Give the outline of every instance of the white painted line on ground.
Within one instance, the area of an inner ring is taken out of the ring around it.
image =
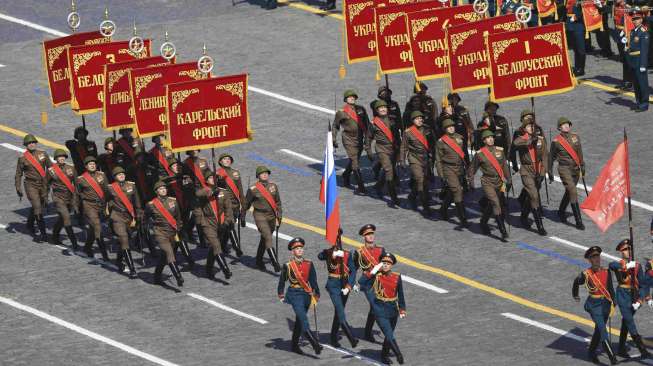
[[[631,200],[633,206],[639,207],[649,211],[653,211],[653,205],[651,205],[641,202],[635,200]],[[584,191],[584,187],[582,183],[578,183],[576,187],[579,188],[583,193]],[[559,176],[554,176],[554,180],[557,182],[562,183],[562,182]],[[587,184],[587,188],[590,193],[592,190],[592,186]],[[627,202],[627,198],[623,201]]]
[[[8,226],[4,224],[0,224],[0,229],[6,229]]]
[[[288,103],[292,104],[309,109],[332,115],[335,115],[335,111],[330,109],[314,105],[300,100],[285,96],[272,92],[249,85],[248,87],[248,91],[252,91],[258,93],[277,99],[284,101]]]
[[[9,143],[0,143],[0,146],[4,147],[8,149],[23,153],[24,152],[27,150]],[[56,162],[51,156],[50,158],[51,162]]]
[[[329,349],[333,350],[337,352],[345,354],[357,359],[373,365],[381,366],[384,365],[374,360],[364,356],[357,353],[352,352],[345,349],[334,347],[328,344],[325,344],[321,343],[322,346]]]
[[[6,65],[0,64],[0,68],[5,67],[6,67]]]
[[[429,284],[406,275],[403,275],[401,276],[404,281],[415,285],[421,287],[428,289],[437,293],[444,294],[450,292],[446,290]]]
[[[561,329],[553,327],[549,325],[510,313],[502,313],[501,315],[508,318],[542,329],[563,336],[580,342],[589,343],[590,339],[582,337]]]
[[[6,20],[11,22],[32,28],[41,31],[60,37],[67,36],[68,34],[43,26],[24,20],[0,13],[0,19]]]
[[[556,236],[549,236],[549,238],[553,240],[566,245],[572,247],[585,251],[590,248],[589,247],[578,244],[558,237]],[[622,259],[604,252],[602,252],[601,255],[607,258],[614,260],[620,260]]]
[[[323,164],[323,161],[316,159],[300,153],[287,149],[280,149],[279,151],[299,158],[310,162],[313,163],[319,164]]]
[[[122,343],[96,333],[59,318],[46,313],[39,310],[4,297],[0,296],[0,302],[15,308],[29,313],[43,319],[51,322],[88,337],[109,345],[136,356],[159,365],[168,366],[177,366],[177,364],[164,360],[160,358],[144,352]]]
[[[196,299],[204,302],[221,309],[251,320],[258,323],[264,325],[269,323],[267,321],[252,315],[243,312],[222,304],[195,293],[188,293],[188,296],[192,297]]]

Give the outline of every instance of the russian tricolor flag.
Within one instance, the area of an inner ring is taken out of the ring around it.
[[[340,224],[338,189],[337,184],[334,157],[333,138],[330,126],[327,136],[325,152],[324,156],[323,175],[321,183],[320,200],[324,204],[326,224],[326,240],[332,245],[336,245]]]

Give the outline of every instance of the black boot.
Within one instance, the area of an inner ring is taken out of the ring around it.
[[[263,261],[263,256],[265,249],[263,242],[263,241],[262,237],[261,239],[258,246],[256,258],[256,267],[261,270],[265,270],[265,265]]]
[[[501,215],[496,215],[495,218],[498,227],[501,233],[501,240],[505,242],[509,236],[508,233],[506,229],[504,217]]]
[[[466,217],[465,211],[464,202],[456,202],[455,204],[457,216],[460,222],[460,226],[464,227],[468,227],[468,223]]]
[[[571,204],[572,209],[574,216],[576,224],[576,228],[580,230],[585,230],[585,227],[583,223],[580,208],[578,202]]]
[[[382,199],[384,195],[383,189],[385,184],[385,181],[382,176],[381,179],[378,179],[376,184],[374,186],[377,198],[381,198]]]
[[[357,184],[358,188],[356,192],[354,192],[363,195],[367,194],[367,192],[362,176],[360,169],[358,169],[354,171],[354,175],[357,181]]]
[[[105,244],[102,238],[102,237],[96,239],[96,243],[100,249],[102,257],[105,262],[109,262],[110,261],[106,248]]]
[[[640,352],[641,356],[640,355],[640,359],[644,359],[652,357],[651,356],[651,355],[648,351],[644,345],[642,341],[641,335],[637,334],[638,335],[631,335],[634,341],[636,346]]]
[[[373,343],[377,343],[372,333],[373,327],[375,321],[375,317],[371,308],[370,309],[367,318],[365,327],[365,331],[364,335],[366,340]]]
[[[162,272],[165,266],[166,262],[166,257],[164,253],[160,253],[159,256],[159,261],[155,269],[153,280],[154,284],[161,285],[163,285],[162,274]]]
[[[93,259],[94,259],[94,252],[92,246],[93,240],[93,236],[88,236],[87,234],[87,239],[86,239],[84,247],[84,251],[87,257]]]
[[[118,271],[119,273],[123,273],[125,269],[125,264],[123,260],[124,256],[124,252],[121,250],[122,251],[118,251],[116,259],[116,266],[118,267]]]
[[[447,190],[446,190],[443,201],[440,208],[440,215],[443,220],[449,220],[448,209],[452,201],[451,193]]]
[[[567,223],[566,212],[566,208],[569,202],[569,196],[567,192],[565,192],[559,206],[557,213],[561,223]],[[572,208],[573,210],[573,205]]]
[[[304,333],[305,338],[307,339],[313,348],[316,354],[319,355],[321,352],[323,348],[319,343],[317,339],[314,334],[310,330],[306,330]]]
[[[351,165],[351,161],[347,166],[342,175],[344,188],[345,187],[349,188],[351,184],[351,180],[350,180],[352,172]]]
[[[60,234],[61,230],[63,227],[63,223],[61,219],[62,218],[58,218],[55,223],[52,230],[52,244],[57,245],[62,245],[60,238]]]
[[[488,223],[490,216],[491,207],[487,206],[485,206],[482,210],[482,215],[480,221],[480,226],[482,233],[486,235],[490,235],[491,231],[491,229]]]
[[[538,234],[542,236],[546,236],[547,234],[546,230],[544,229],[543,224],[542,217],[539,209],[534,209],[532,210],[535,220]]]
[[[233,247],[236,253],[236,256],[240,258],[243,254],[243,252],[241,248],[240,242],[237,235],[236,229],[234,225],[233,224],[229,230],[229,236]]]
[[[423,210],[423,214],[428,217],[431,216],[431,212],[429,196],[427,191],[422,191],[418,193],[421,199]]]
[[[33,212],[33,208],[30,208],[30,209],[27,220],[26,227],[28,232],[33,235],[36,233],[35,228],[35,216]]]
[[[210,279],[215,279],[215,277],[213,271],[215,260],[215,255],[213,249],[214,248],[210,248],[207,254],[206,264],[205,265],[205,269],[206,277]]]
[[[352,348],[356,348],[358,341],[353,335],[353,333],[349,324],[345,322],[341,326],[343,331],[348,339],[350,343]]]
[[[129,276],[132,280],[133,279],[138,277],[135,267],[131,251],[127,249],[123,251],[124,253],[124,257],[125,259],[130,272],[129,271]]]
[[[79,248],[76,236],[75,235],[72,226],[67,226],[64,228],[68,237],[72,244],[73,251],[77,251],[80,249]]]
[[[35,240],[38,242],[47,242],[48,240],[46,231],[46,227],[43,215],[38,215],[37,217],[36,215],[36,220],[39,230],[39,235],[38,239]]]
[[[388,341],[384,339],[381,352],[381,362],[384,364],[389,365],[392,363],[389,356],[390,350],[390,345]]]
[[[610,343],[607,340],[602,343],[602,345],[604,350],[608,356],[610,360],[611,365],[613,365],[617,364],[617,360],[615,355],[611,347]]]
[[[277,259],[277,256],[273,248],[269,248],[266,250],[272,264],[275,272],[277,272],[277,273],[281,271],[281,268],[279,263]]]
[[[301,326],[300,322],[296,319],[294,324],[291,342],[291,351],[295,353],[300,355],[304,355],[304,353],[299,346],[299,340],[301,333]]]
[[[629,359],[631,358],[627,351],[626,343],[627,335],[628,337],[628,332],[626,324],[622,321],[619,338],[618,348],[617,355],[625,359]]]
[[[183,287],[184,280],[178,267],[176,263],[172,262],[168,264],[168,265],[172,273],[176,280],[179,287]]]
[[[404,359],[402,354],[399,348],[395,339],[394,339],[390,341],[389,342],[390,347],[395,354],[397,358],[397,362],[400,364],[404,364]]]
[[[340,323],[338,315],[334,311],[334,319],[333,317],[330,333],[330,344],[335,347],[337,348],[341,347],[340,343],[338,341],[338,331],[340,327]]]
[[[400,202],[397,196],[396,187],[394,183],[395,182],[389,181],[387,183],[389,194],[391,198],[391,204],[394,208],[394,206],[399,206]]]
[[[521,207],[520,222],[523,228],[528,229],[530,229],[531,225],[531,224],[528,218],[530,211],[530,203],[527,201],[528,197],[524,202]]]
[[[188,265],[190,271],[192,271],[195,265],[195,263],[187,243],[185,241],[181,240],[178,243],[182,253],[185,258]]]
[[[230,279],[232,277],[232,273],[229,268],[227,262],[224,257],[224,256],[223,252],[214,257],[220,267],[226,279]]]
[[[372,169],[374,174],[374,179],[377,180],[379,179],[379,177],[381,169],[381,165],[378,161],[373,165]]]

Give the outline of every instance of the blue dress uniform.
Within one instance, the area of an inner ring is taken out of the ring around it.
[[[613,364],[617,362],[610,344],[606,327],[606,322],[609,317],[615,296],[611,276],[608,269],[599,267],[594,269],[590,268],[580,273],[573,283],[572,292],[572,296],[579,302],[579,286],[585,284],[588,290],[588,296],[583,307],[589,314],[595,324],[593,335],[588,350],[589,358],[597,364],[598,360],[596,350],[600,341]],[[599,246],[594,246],[585,251],[585,258],[589,259],[594,256],[600,256],[602,250]]]
[[[300,260],[294,259],[283,265],[279,279],[278,286],[278,295],[282,302],[286,303],[291,305],[295,314],[295,322],[292,337],[292,351],[299,354],[303,354],[298,344],[300,334],[303,334],[313,348],[316,354],[321,354],[322,347],[319,343],[316,336],[311,332],[307,315],[313,296],[317,302],[320,296],[320,292],[317,282],[315,269],[311,261],[300,258]],[[292,250],[299,247],[304,247],[305,243],[302,238],[293,238],[288,245],[288,249]],[[289,282],[288,288],[284,295],[285,281]]]
[[[390,348],[395,354],[400,365],[404,363],[403,356],[400,351],[394,336],[394,331],[399,315],[405,316],[406,308],[401,276],[399,273],[390,271],[384,272],[380,271],[373,273],[375,271],[366,271],[359,281],[363,285],[368,289],[369,296],[373,299],[372,306],[377,323],[381,329],[385,337],[382,349],[382,362],[389,363],[388,357]],[[381,258],[381,262],[386,262],[393,265],[396,264],[396,257],[390,253],[385,253]]]
[[[630,32],[630,35],[626,59],[633,75],[633,83],[637,107],[636,108],[637,111],[644,111],[648,110],[649,100],[649,87],[647,71],[649,46],[650,38],[648,30],[645,26],[640,24]],[[642,18],[642,12],[635,12],[633,18]]]
[[[567,13],[567,19],[565,25],[566,29],[570,36],[568,38],[572,39],[572,46],[574,54],[574,65],[573,72],[575,76],[582,76],[586,73],[584,72],[586,58],[585,39],[585,28],[580,0],[566,0],[565,6]]]
[[[352,256],[353,260],[352,272],[350,276],[353,282],[355,281],[358,270],[367,271],[371,270],[375,265],[379,263],[382,255],[385,254],[385,249],[376,245],[371,248],[362,247],[351,251],[350,255]],[[368,296],[366,284],[359,283],[359,288],[366,296],[370,305],[365,327],[365,339],[371,342],[375,342],[372,332],[375,319],[372,305],[373,299]],[[376,228],[373,224],[366,224],[359,231],[359,235],[362,236],[375,232]]]
[[[635,311],[634,304],[639,307],[643,301],[647,291],[646,281],[644,277],[644,271],[639,263],[635,263],[634,268],[628,268],[627,261],[623,259],[619,261],[614,261],[609,264],[610,270],[614,272],[619,285],[616,291],[616,303],[618,304],[622,318],[620,334],[618,354],[628,358],[625,345],[628,332],[633,339],[643,358],[651,357],[649,353],[643,345],[641,337],[638,333],[634,320]],[[621,252],[630,248],[631,244],[629,239],[624,239],[617,245],[616,250]]]
[[[351,276],[351,271],[354,266],[351,253],[343,251],[336,246],[324,250],[318,254],[318,259],[326,262],[328,273],[326,288],[328,292],[335,309],[330,335],[330,341],[333,346],[340,347],[337,338],[338,329],[341,327],[354,349],[359,341],[354,338],[351,328],[346,320],[345,309],[349,294],[354,284],[354,276]]]

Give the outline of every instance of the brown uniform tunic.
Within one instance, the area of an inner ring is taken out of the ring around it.
[[[69,180],[75,190],[72,193],[69,188],[61,180],[55,171],[53,167],[48,168],[48,183],[52,190],[52,199],[59,217],[64,227],[71,226],[72,224],[70,214],[70,210],[77,210],[79,204],[77,191],[75,188],[75,179],[77,176],[76,170],[72,164],[65,163],[63,164],[57,164],[63,173]]]
[[[487,151],[493,155],[503,172],[505,182],[490,161],[483,153],[477,152],[473,159],[470,167],[468,173],[470,180],[474,177],[479,168],[482,170],[481,184],[485,196],[491,204],[494,216],[499,216],[502,212],[501,196],[506,193],[506,184],[510,183],[511,177],[504,148],[497,146],[488,146]]]
[[[203,233],[215,255],[221,253],[221,231],[226,229],[233,224],[234,220],[232,202],[228,193],[224,189],[216,188],[200,188],[196,190],[195,195],[203,212],[202,220],[200,223]],[[211,203],[212,199],[216,204],[217,212],[214,212]]]
[[[447,187],[453,196],[455,204],[463,201],[463,188],[460,181],[460,177],[464,174],[464,161],[453,148],[452,148],[440,138],[437,142],[435,150],[436,162],[436,169],[439,176],[446,181]],[[462,150],[463,142],[463,137],[456,133],[448,135]]]
[[[241,202],[244,198],[243,196],[244,192],[242,186],[241,175],[239,171],[230,167],[221,167],[217,169],[216,182],[218,186],[225,189],[225,193],[227,197],[231,202],[231,206],[233,213],[233,220],[240,215]],[[229,176],[234,183],[236,188],[237,192],[232,191],[232,188],[226,183],[226,178],[219,174],[223,171]]]
[[[43,210],[47,203],[47,196],[48,192],[47,185],[47,170],[51,163],[47,153],[41,150],[36,149],[30,153],[38,162],[46,173],[45,177],[41,175],[33,165],[21,154],[17,161],[17,165],[15,177],[15,185],[16,191],[22,193],[21,182],[22,182],[26,196],[32,206],[33,214],[38,216],[43,214]]]
[[[112,227],[114,232],[118,239],[122,250],[129,249],[129,234],[130,230],[134,229],[136,224],[136,220],[140,221],[142,217],[142,208],[140,199],[137,188],[134,182],[128,181],[122,181],[124,182],[108,185],[109,199],[108,205]],[[131,204],[134,210],[136,217],[132,217],[127,207],[119,197],[116,191],[115,185],[119,185],[117,189],[121,189],[124,194]]]
[[[513,140],[513,146],[517,151],[520,161],[520,173],[524,187],[529,197],[531,208],[535,209],[539,208],[539,187],[545,175],[548,164],[548,155],[547,151],[546,140],[544,136],[531,137],[523,131]],[[529,152],[529,145],[535,153],[535,159],[532,159]]]
[[[384,133],[382,129],[377,126],[372,122],[370,124],[367,133],[368,137],[365,142],[366,143],[365,148],[367,152],[371,147],[371,143],[373,139],[376,143],[376,147],[375,147],[380,164],[385,173],[385,180],[390,183],[394,178],[394,173],[395,155],[398,151],[398,147],[400,146],[400,136],[396,123],[387,116],[385,117],[376,117],[379,123],[383,123],[392,136],[392,140]]]
[[[82,203],[83,213],[85,220],[91,227],[94,238],[100,238],[101,232],[101,216],[105,206],[108,192],[107,189],[107,179],[104,173],[96,170],[94,173],[89,173],[104,194],[104,198],[100,197],[93,188],[86,180],[83,174],[77,177],[77,190]]]
[[[561,132],[560,136],[565,139],[575,152],[580,162],[580,167],[576,162],[562,145],[556,140],[551,141],[550,155],[548,161],[548,168],[549,176],[552,177],[553,163],[558,160],[558,172],[564,186],[570,202],[575,204],[578,200],[578,195],[576,186],[580,178],[580,174],[585,170],[580,137],[573,133],[567,133]]]
[[[342,127],[342,143],[351,162],[351,169],[356,170],[360,168],[359,160],[364,147],[368,157],[372,157],[371,150],[371,146],[366,143],[367,136],[366,133],[369,128],[369,118],[364,108],[355,104],[353,108],[360,121],[360,125],[345,112],[343,108],[350,108],[347,104],[346,106],[336,112],[333,124],[333,141],[336,142],[338,133]]]
[[[426,179],[429,175],[429,171],[432,167],[432,163],[435,149],[435,142],[433,130],[429,127],[424,125],[421,128],[411,127],[407,129],[402,140],[400,152],[400,159],[403,161],[408,160],[410,166],[412,177],[414,181],[415,188],[417,192],[422,192],[426,190],[427,181]],[[418,138],[414,128],[424,136],[428,146],[425,146]]]
[[[167,263],[171,263],[175,262],[175,257],[173,247],[177,240],[177,231],[166,219],[156,206],[154,205],[153,201],[147,202],[145,216],[151,219],[154,237],[160,248],[165,253],[166,257]],[[160,200],[163,206],[175,220],[177,229],[181,229],[181,218],[179,208],[175,198],[169,197],[165,197],[163,198],[154,198]]]
[[[266,187],[273,198],[277,206],[277,212],[275,212],[254,184],[248,190],[242,207],[241,216],[244,221],[246,212],[251,207],[253,207],[253,214],[256,225],[261,235],[261,241],[265,246],[265,248],[272,248],[273,245],[272,234],[276,227],[276,220],[282,218],[282,206],[280,196],[277,185],[272,182],[261,182],[261,184]]]
[[[195,190],[196,190],[202,187],[202,185],[199,177],[195,174],[194,169],[189,165],[194,164],[197,168],[198,166],[201,173],[202,179],[206,171],[210,170],[208,160],[202,157],[188,157],[183,164],[183,172],[192,178],[196,189],[192,191],[193,196],[191,196],[191,200],[190,204],[195,221],[196,225],[200,223],[202,219],[203,212],[200,206],[198,205],[196,197],[194,197]]]

